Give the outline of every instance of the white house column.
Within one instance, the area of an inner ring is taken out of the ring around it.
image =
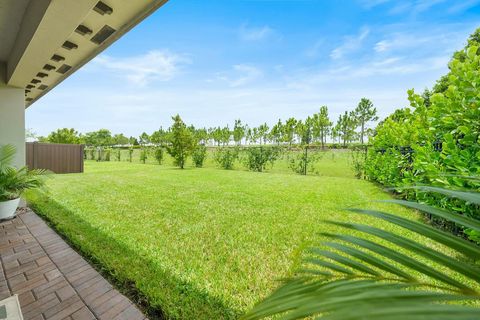
[[[25,165],[25,104],[24,89],[20,88],[10,87],[5,84],[5,65],[0,62],[0,145],[11,144],[16,147],[17,151],[14,161],[15,166],[20,167]]]

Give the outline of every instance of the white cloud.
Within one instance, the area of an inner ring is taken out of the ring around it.
[[[263,72],[258,68],[252,65],[246,64],[237,64],[232,67],[233,70],[228,72],[224,72],[217,75],[217,78],[221,80],[226,81],[230,87],[239,87],[244,86],[253,82],[259,79],[263,76]]]
[[[469,9],[480,4],[480,0],[464,0],[459,3],[457,3],[453,4],[448,10],[449,13],[459,13]]]
[[[264,40],[268,38],[273,36],[275,34],[275,30],[268,26],[267,25],[259,27],[249,27],[248,25],[244,24],[239,28],[238,34],[239,33],[240,38],[245,41],[252,41],[252,42]]]
[[[332,51],[330,55],[331,59],[340,59],[345,55],[349,53],[353,52],[359,49],[363,42],[370,32],[369,28],[363,27],[358,35],[354,36],[348,36],[344,37],[343,43]]]
[[[375,52],[383,54],[393,52],[397,54],[401,51],[405,51],[408,55],[413,56],[416,52],[421,52],[425,53],[430,51],[435,52],[442,51],[446,48],[449,48],[453,53],[453,50],[461,48],[464,37],[464,33],[469,31],[458,32],[458,30],[454,30],[455,26],[452,26],[452,30],[447,29],[430,29],[427,33],[417,32],[413,30],[407,30],[400,32],[388,33],[384,35],[382,40],[376,42],[373,48]]]
[[[394,4],[389,11],[390,14],[407,14],[416,15],[428,10],[433,7],[439,4],[447,2],[447,0],[402,0],[404,1],[399,1]],[[390,0],[361,0],[360,2],[365,9],[371,9],[377,6],[385,4],[395,2]]]
[[[101,55],[94,60],[94,63],[103,67],[126,79],[130,82],[137,85],[142,86],[148,85],[151,81],[168,81],[172,79],[180,73],[182,66],[192,62],[184,56],[165,50],[154,50],[145,54],[136,56],[121,58],[113,57],[105,55]]]

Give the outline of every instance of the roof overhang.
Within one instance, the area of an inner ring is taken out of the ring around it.
[[[25,89],[25,102],[27,107],[36,101],[74,72],[96,56],[124,34],[169,0],[166,0],[65,0],[5,0],[0,3],[0,42],[2,46],[0,50],[0,62],[6,65],[4,76],[6,85]]]

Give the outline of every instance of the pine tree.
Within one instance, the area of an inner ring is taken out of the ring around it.
[[[184,168],[186,161],[187,157],[192,153],[195,147],[195,140],[190,130],[186,126],[178,114],[171,118],[174,122],[170,129],[169,140],[169,144],[167,147],[167,151],[174,159],[174,163],[182,169]]]
[[[355,121],[356,120],[360,126],[361,131],[360,132],[360,141],[362,145],[364,143],[365,129],[365,125],[370,121],[376,121],[378,120],[376,108],[373,107],[373,103],[368,99],[362,98],[354,112]]]

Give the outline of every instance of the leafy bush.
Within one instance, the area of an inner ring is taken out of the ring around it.
[[[121,149],[117,149],[115,150],[116,152],[116,157],[117,161],[121,161]]]
[[[157,147],[154,152],[154,156],[159,165],[161,165],[163,161],[164,153],[164,152],[162,147]]]
[[[134,150],[135,149],[131,148],[129,150],[129,162],[132,162],[133,154]]]
[[[437,230],[430,226],[391,214],[377,211],[352,209],[355,213],[373,217],[432,239],[433,245],[425,246],[398,234],[364,224],[328,222],[346,229],[344,234],[322,233],[328,240],[320,247],[310,249],[310,255],[305,261],[305,266],[296,277],[287,281],[271,295],[249,312],[244,318],[250,320],[262,319],[281,314],[280,319],[303,319],[308,318],[336,320],[385,319],[419,319],[426,320],[449,319],[480,319],[480,291],[478,285],[480,281],[480,270],[475,261],[480,255],[480,248],[469,242]],[[423,210],[428,213],[459,224],[480,233],[480,224],[475,220],[414,202],[390,200],[392,202]],[[450,190],[434,189],[434,191],[459,198],[480,205],[480,195],[467,192],[457,192],[453,194]],[[379,244],[378,239],[402,248],[404,252]],[[457,281],[458,278],[444,272],[447,268],[469,281]],[[441,246],[450,248],[455,254],[447,256]],[[419,188],[425,192],[432,189]]]
[[[309,172],[314,172],[314,164],[318,159],[318,155],[313,154],[308,152],[308,146],[303,147],[303,152],[299,153],[294,153],[289,155],[289,168],[293,171],[299,174],[305,175]]]
[[[379,125],[372,141],[373,147],[368,153],[366,165],[366,174],[372,180],[401,191],[404,185],[422,184],[454,189],[458,188],[476,190],[480,189],[480,181],[468,177],[480,174],[480,110],[478,97],[480,96],[480,60],[478,43],[469,40],[469,46],[456,54],[449,64],[450,72],[447,78],[442,78],[442,91],[427,95],[419,95],[412,90],[408,91],[411,108],[398,110]],[[417,199],[430,205],[461,213],[475,219],[480,219],[480,206],[466,201],[441,197],[416,190],[406,190],[403,195],[408,199]],[[433,218],[434,222],[454,232],[463,233],[462,228],[438,218]]]
[[[351,148],[350,156],[351,160],[351,164],[356,178],[361,179],[365,177],[365,166],[367,151],[367,147],[365,146],[358,146]]]
[[[274,146],[256,146],[252,147],[248,147],[244,149],[245,153],[246,153],[245,164],[250,171],[263,172],[268,164],[272,165],[278,158],[280,154],[280,147]]]
[[[207,155],[207,149],[205,145],[201,144],[200,144],[198,145],[197,145],[192,154],[192,159],[195,166],[199,168],[202,167]]]
[[[229,170],[233,169],[235,160],[237,159],[239,154],[238,149],[237,147],[220,147],[215,151],[214,158],[217,163],[218,163],[221,168]]]

